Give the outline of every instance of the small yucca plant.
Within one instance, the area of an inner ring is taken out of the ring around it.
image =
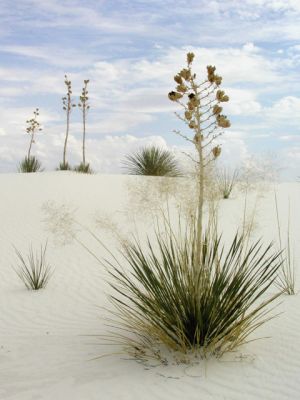
[[[224,199],[228,199],[230,196],[237,182],[239,176],[239,172],[236,168],[232,171],[226,168],[224,168],[217,171],[217,184],[220,192],[223,198]]]
[[[280,254],[271,252],[271,245],[264,248],[259,240],[245,251],[243,237],[235,236],[227,251],[220,245],[220,239],[207,233],[203,238],[201,265],[197,264],[196,225],[192,229],[179,236],[171,230],[163,235],[157,233],[155,242],[148,240],[145,248],[136,240],[126,243],[122,252],[122,260],[105,261],[112,279],[110,284],[114,291],[110,298],[114,308],[113,314],[115,318],[109,323],[116,329],[108,340],[112,337],[132,355],[144,357],[155,356],[160,345],[165,345],[168,349],[184,353],[198,350],[202,355],[213,354],[222,355],[225,351],[229,351],[246,342],[249,335],[271,317],[267,317],[268,307],[281,293],[274,294],[267,298],[263,295],[276,278],[278,269],[281,265]]]
[[[47,263],[46,259],[46,255],[47,243],[45,246],[41,246],[39,254],[38,252],[34,253],[32,246],[30,247],[29,252],[27,259],[15,248],[16,254],[19,260],[19,264],[17,269],[15,269],[16,273],[25,285],[28,290],[37,290],[45,288],[52,274],[52,270],[51,266]]]
[[[160,148],[155,146],[151,146],[140,149],[132,155],[126,156],[126,161],[123,163],[128,173],[132,175],[142,175],[159,176],[163,176],[176,177],[181,175],[179,168],[173,154],[169,151]]]
[[[60,163],[58,168],[56,169],[59,170],[64,171],[68,170],[72,170],[72,168],[68,162],[64,162]]]
[[[74,171],[80,173],[91,174],[93,173],[92,169],[91,169],[89,164],[80,163],[78,166],[74,167]]]
[[[20,163],[18,168],[19,172],[26,173],[31,173],[35,172],[42,171],[42,167],[40,161],[34,156],[26,156]]]
[[[26,173],[36,172],[41,170],[41,164],[39,160],[34,156],[31,155],[32,146],[35,142],[35,137],[37,132],[42,131],[41,125],[39,121],[38,122],[39,110],[37,107],[36,109],[33,113],[34,117],[26,121],[27,124],[26,131],[30,136],[30,141],[27,156],[20,162],[18,170],[19,172]]]

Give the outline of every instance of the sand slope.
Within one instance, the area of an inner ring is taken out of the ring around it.
[[[106,274],[101,265],[76,242],[67,237],[63,246],[61,237],[54,237],[49,230],[50,222],[45,212],[45,204],[64,206],[75,213],[77,219],[92,229],[97,229],[94,224],[96,215],[114,216],[123,226],[125,232],[130,228],[124,225],[123,211],[129,206],[127,185],[136,178],[121,176],[84,176],[66,172],[31,174],[0,174],[1,199],[0,207],[0,399],[29,400],[151,399],[266,399],[298,399],[300,395],[300,295],[283,297],[278,310],[284,313],[255,333],[253,337],[270,336],[267,340],[254,341],[219,360],[210,360],[197,365],[143,365],[119,355],[90,361],[95,357],[114,349],[101,345],[96,335],[106,332],[101,316],[104,312],[98,307],[108,305],[105,293],[108,289],[105,282]],[[36,292],[27,291],[13,270],[16,260],[12,244],[25,254],[31,242],[36,248],[48,238],[48,260],[56,268],[47,289]],[[286,183],[276,186],[283,231],[286,227],[289,200],[291,209],[291,234],[295,252],[297,275],[299,271],[300,249],[300,216],[298,204],[300,196],[300,183]],[[255,203],[255,196],[250,196],[249,205],[256,206],[257,216],[256,236],[263,235],[267,241],[273,239],[276,234],[275,214],[273,192],[269,191]],[[241,195],[231,200],[220,202],[220,221],[228,235],[235,230],[243,209],[243,199]],[[101,257],[104,253],[83,230],[79,236]],[[112,247],[115,243],[107,231],[97,231],[102,239]],[[145,221],[144,229],[150,226]]]

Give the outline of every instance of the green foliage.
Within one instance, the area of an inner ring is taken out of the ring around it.
[[[68,170],[72,170],[72,168],[68,162],[64,163],[63,161],[62,163],[60,163],[58,168],[56,169],[59,170],[64,171]]]
[[[29,173],[42,171],[42,167],[40,161],[34,156],[29,156],[31,157],[26,156],[20,163],[19,166],[18,171],[22,173]]]
[[[111,283],[114,293],[110,298],[115,310],[111,312],[115,317],[110,324],[117,329],[114,339],[125,347],[130,354],[142,356],[154,356],[159,344],[164,344],[168,349],[185,353],[198,350],[202,355],[213,354],[222,355],[225,351],[229,351],[244,343],[250,334],[270,318],[268,307],[281,293],[266,298],[264,294],[276,278],[277,272],[281,264],[279,253],[273,253],[270,245],[264,248],[260,240],[245,250],[243,237],[235,236],[228,250],[221,246],[220,239],[207,233],[203,239],[203,248],[201,254],[201,265],[196,265],[196,226],[186,230],[184,234],[177,234],[171,229],[163,234],[156,232],[156,238],[153,242],[149,240],[144,248],[137,239],[125,244],[120,261],[114,256],[112,261],[107,261],[108,270],[112,278]]]
[[[80,163],[78,166],[74,167],[74,171],[80,173],[91,174],[93,173],[92,169],[91,169],[89,164]]]
[[[15,251],[19,261],[18,269],[15,270],[17,274],[22,281],[25,285],[28,290],[38,290],[42,288],[45,288],[51,276],[51,267],[46,261],[46,255],[47,243],[45,246],[41,246],[40,253],[36,252],[35,255],[31,245],[28,256],[26,260],[19,251],[15,247]]]
[[[141,175],[162,176],[177,177],[182,175],[178,167],[175,159],[173,155],[170,151],[166,150],[153,146],[150,147],[146,147],[141,149],[132,155],[128,155],[124,164],[129,174],[134,175]]]

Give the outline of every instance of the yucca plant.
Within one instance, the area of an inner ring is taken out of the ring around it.
[[[68,162],[64,162],[60,163],[58,168],[56,169],[59,170],[64,171],[68,170],[72,170],[72,168]]]
[[[44,247],[42,245],[39,252],[34,253],[32,246],[30,247],[28,257],[24,258],[20,251],[15,248],[16,254],[19,260],[19,264],[17,269],[15,269],[16,273],[25,285],[28,290],[37,290],[45,288],[52,274],[52,270],[51,266],[46,262],[46,256],[47,242]]]
[[[63,159],[62,163],[60,163],[58,170],[66,170],[70,169],[67,160],[67,146],[69,134],[70,122],[70,118],[72,110],[77,105],[73,102],[72,95],[72,82],[68,78],[66,74],[64,82],[67,89],[67,93],[63,98],[62,96],[63,109],[66,113],[66,131],[64,143],[63,154]]]
[[[281,293],[276,293],[266,298],[265,294],[276,278],[278,270],[281,264],[280,253],[273,253],[271,245],[264,247],[259,240],[245,251],[243,236],[236,235],[227,251],[221,244],[221,239],[214,234],[208,233],[202,239],[201,265],[197,265],[197,228],[194,222],[191,229],[180,229],[181,235],[170,230],[163,235],[157,231],[155,241],[148,239],[146,247],[142,246],[137,239],[124,244],[120,259],[113,257],[112,261],[106,261],[111,280],[110,284],[114,292],[110,298],[114,307],[113,318],[109,325],[115,327],[108,340],[118,341],[132,355],[143,357],[152,357],[158,354],[157,350],[162,344],[170,350],[183,353],[198,351],[204,356],[213,354],[220,355],[246,342],[250,334],[271,318],[268,307]]]
[[[89,164],[80,163],[78,166],[74,167],[74,171],[76,172],[88,174],[92,174],[93,173],[92,169],[91,169]]]
[[[174,155],[170,151],[162,149],[158,147],[154,146],[146,147],[139,150],[132,155],[127,155],[124,162],[124,166],[129,174],[134,175],[164,176],[173,177],[177,177],[181,175],[181,173],[178,167]]]
[[[27,156],[20,162],[18,170],[23,173],[29,173],[36,172],[41,170],[41,164],[39,160],[34,156],[31,156],[31,152],[32,146],[35,142],[35,136],[37,132],[42,130],[41,125],[37,118],[38,118],[39,114],[39,110],[37,107],[36,109],[33,113],[34,117],[26,121],[27,124],[26,131],[30,136],[30,141]]]
[[[28,159],[27,155],[20,163],[18,168],[19,172],[26,173],[31,173],[35,172],[42,171],[42,167],[40,161],[34,156],[30,156]]]
[[[84,86],[82,89],[82,91],[78,105],[82,112],[83,130],[82,151],[82,164],[85,168],[86,164],[86,149],[85,145],[86,139],[86,125],[87,115],[89,111],[90,107],[88,100],[89,100],[87,87],[89,82],[90,81],[86,79],[85,81],[84,79]]]
[[[230,170],[228,168],[224,168],[219,170],[218,169],[216,177],[218,187],[223,199],[228,199],[230,196],[237,182],[238,176],[239,178],[239,173],[238,169]]]

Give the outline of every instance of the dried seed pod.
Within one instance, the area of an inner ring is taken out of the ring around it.
[[[215,158],[219,157],[221,153],[221,148],[218,144],[218,146],[216,146],[212,149],[212,153],[214,157]]]
[[[168,93],[168,96],[171,101],[176,101],[183,97],[183,95],[177,92],[172,91]]]
[[[183,84],[181,84],[177,86],[176,89],[178,92],[186,93],[185,92],[189,89]]]
[[[229,98],[226,94],[225,96],[225,92],[221,90],[218,90],[216,93],[216,99],[220,102],[228,102],[229,100]]]
[[[214,75],[214,81],[217,86],[219,86],[220,85],[222,81],[222,77],[218,75]]]
[[[198,126],[197,125],[196,122],[192,120],[191,122],[190,120],[189,127],[189,128],[194,129]]]
[[[182,77],[180,75],[176,75],[175,77],[174,75],[174,79],[176,83],[181,84],[183,83]]]
[[[192,111],[194,110],[195,106],[193,102],[191,101],[190,100],[187,104],[189,110]]]
[[[187,54],[187,63],[190,64],[192,63],[195,56],[194,53],[190,52],[188,53]]]
[[[188,81],[189,79],[190,81],[191,75],[191,74],[189,70],[187,69],[182,69],[179,74],[182,78]]]
[[[204,138],[202,134],[198,133],[196,133],[194,137],[194,142],[196,143],[200,143]]]
[[[216,104],[213,108],[213,113],[214,115],[218,115],[222,112],[223,108]]]
[[[231,126],[230,122],[225,115],[218,115],[217,118],[217,122],[218,126],[223,128],[227,128]]]
[[[185,117],[188,121],[189,120],[192,118],[192,113],[190,111],[186,111],[185,113]]]

